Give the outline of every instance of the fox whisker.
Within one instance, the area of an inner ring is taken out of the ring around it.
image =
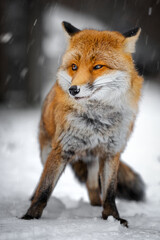
[[[64,79],[70,84],[71,83],[68,79],[68,77],[64,75],[63,75],[60,71],[58,75]]]

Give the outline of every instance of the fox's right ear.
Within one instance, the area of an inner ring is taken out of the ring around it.
[[[69,23],[64,21],[63,20],[62,25],[64,30],[67,34],[70,38],[71,37],[75,34],[79,32],[80,32],[80,30]]]

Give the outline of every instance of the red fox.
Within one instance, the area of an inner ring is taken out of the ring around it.
[[[41,158],[44,168],[38,185],[32,199],[31,205],[27,212],[21,219],[27,219],[40,218],[50,196],[57,182],[68,163],[70,163],[78,179],[86,184],[90,201],[92,205],[99,205],[103,207],[102,218],[106,219],[111,215],[127,228],[128,224],[125,219],[120,218],[115,201],[116,196],[134,200],[142,200],[144,197],[144,185],[139,175],[126,165],[120,161],[121,154],[124,150],[133,128],[138,109],[138,105],[140,98],[143,78],[139,76],[135,68],[131,55],[135,50],[135,45],[140,33],[140,28],[136,28],[128,32],[123,34],[113,31],[100,31],[88,29],[80,30],[69,23],[63,21],[62,25],[68,37],[68,47],[66,52],[63,57],[62,62],[57,74],[57,81],[47,96],[43,106],[40,127],[39,138],[41,154]]]

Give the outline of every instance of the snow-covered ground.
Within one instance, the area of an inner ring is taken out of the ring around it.
[[[36,185],[42,170],[39,157],[39,151],[37,138],[38,132],[38,125],[40,113],[40,109],[10,110],[0,109],[0,212],[0,239],[23,239],[39,239],[61,239],[81,239],[85,240],[94,239],[105,239],[109,240],[120,239],[139,239],[137,240],[148,239],[153,240],[160,239],[160,229],[159,225],[160,221],[160,122],[160,87],[154,85],[146,84],[145,86],[135,130],[132,136],[125,152],[123,158],[128,164],[141,173],[147,187],[147,195],[146,202],[140,203],[117,200],[120,214],[129,221],[129,228],[127,229],[121,226],[110,217],[106,222],[100,218],[102,209],[99,207],[93,207],[89,205],[88,198],[85,188],[75,180],[70,168],[67,168],[60,180],[43,214],[41,219],[28,221],[19,219],[26,211],[30,203],[29,199]]]

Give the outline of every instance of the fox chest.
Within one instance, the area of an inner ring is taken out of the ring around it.
[[[59,139],[61,143],[62,148],[64,152],[78,153],[79,152],[92,149],[98,146],[103,146],[107,152],[115,153],[121,150],[126,144],[129,127],[132,117],[130,113],[125,111],[114,111],[110,109],[103,109],[98,111],[86,112],[73,112],[67,116],[67,124],[68,126],[66,130],[60,135]]]

